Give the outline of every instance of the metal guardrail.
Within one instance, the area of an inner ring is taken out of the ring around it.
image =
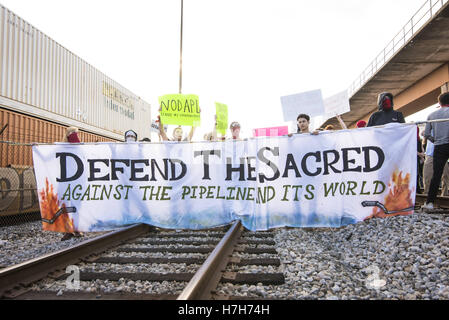
[[[438,12],[449,0],[426,0],[425,2],[412,17],[379,54],[376,57],[354,82],[351,85],[347,91],[350,98],[389,61],[394,55],[396,53],[402,49],[407,43],[420,29],[423,26],[435,16]]]

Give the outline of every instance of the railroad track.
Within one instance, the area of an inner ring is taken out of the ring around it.
[[[279,267],[280,263],[275,249],[274,234],[269,232],[253,232],[245,231],[238,220],[229,227],[203,231],[178,232],[172,231],[164,231],[145,225],[138,225],[84,242],[73,247],[14,266],[0,270],[0,297],[4,299],[134,299],[177,299],[181,300],[202,299],[234,299],[232,295],[226,296],[218,295],[215,290],[220,283],[245,284],[280,285],[285,282],[284,275],[279,272],[249,273],[239,272],[237,268],[251,265]],[[80,289],[59,291],[49,290],[36,290],[36,283],[64,283],[69,276],[66,272],[67,266],[78,268],[80,282],[101,283],[106,284],[107,290],[98,289],[87,291]],[[162,293],[136,289],[136,292],[123,291],[119,288],[124,283],[157,283],[156,287],[162,287],[169,283],[174,283],[179,292]],[[158,272],[147,271],[158,265]],[[245,254],[252,256],[245,259]]]
[[[435,205],[436,207],[435,212],[432,211],[432,213],[445,213],[449,213],[449,197],[440,197],[442,196],[436,198]],[[422,205],[426,202],[427,196],[426,194],[417,194],[416,197],[416,205]]]

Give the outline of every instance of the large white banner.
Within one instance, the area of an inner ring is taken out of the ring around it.
[[[254,138],[244,141],[185,143],[170,142],[156,144],[124,143],[68,144],[38,145],[33,147],[34,164],[44,229],[63,232],[82,231],[101,231],[136,223],[145,223],[164,228],[197,229],[220,226],[239,218],[245,227],[251,230],[265,230],[281,226],[302,227],[338,227],[370,218],[412,213],[415,195],[417,154],[416,126],[392,124],[384,127],[323,132],[318,135],[299,134],[291,136]]]

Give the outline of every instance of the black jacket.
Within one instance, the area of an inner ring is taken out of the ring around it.
[[[378,98],[378,109],[380,110],[372,114],[368,122],[367,127],[382,125],[390,123],[406,123],[402,112],[396,111],[393,108],[394,104],[393,103],[393,97],[391,93],[381,93]],[[391,100],[392,104],[392,108],[389,110],[384,110],[382,107],[382,103],[385,96],[389,96]]]

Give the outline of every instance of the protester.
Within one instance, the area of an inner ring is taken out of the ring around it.
[[[310,118],[311,117],[306,114],[299,114],[297,118],[297,134],[310,133],[313,135],[318,135],[320,131],[316,130],[311,133],[309,129]],[[290,137],[293,135],[291,134],[287,135]]]
[[[367,126],[367,125],[366,121],[362,120],[360,120],[356,123],[356,127],[359,128],[363,128]]]
[[[141,142],[151,142],[151,139],[146,137],[144,137],[144,138],[139,141]]]
[[[309,116],[305,114],[299,114],[297,118],[297,133],[310,133],[309,130],[309,128],[310,116]]]
[[[208,141],[212,141],[225,140],[225,136],[218,138],[217,131],[217,117],[215,114],[215,121],[214,126],[212,131],[205,134],[204,136],[204,140]]]
[[[136,142],[137,140],[137,133],[132,130],[129,130],[125,132],[125,142]]]
[[[422,209],[430,210],[434,208],[434,202],[436,198],[444,168],[449,158],[449,122],[433,122],[435,123],[428,122],[426,125],[424,135],[429,141],[433,142],[434,146],[433,159],[433,173],[426,202]],[[438,98],[438,101],[441,107],[440,109],[432,113],[428,117],[427,121],[442,119],[449,119],[449,92],[441,94]]]
[[[424,163],[423,156],[423,147],[422,142],[419,135],[419,127],[417,127],[417,172],[416,189],[416,193],[419,194],[421,193],[421,186],[420,181],[422,177],[423,161]]]
[[[232,136],[231,139],[234,140],[241,140],[240,135],[240,131],[241,127],[239,123],[235,121],[230,124],[231,136]]]
[[[368,122],[367,127],[389,124],[387,123],[405,123],[404,117],[402,113],[393,109],[394,105],[393,98],[393,94],[386,92],[379,94],[378,99],[378,109],[380,110],[372,114]]]
[[[63,139],[64,142],[75,143],[79,143],[81,142],[78,135],[78,128],[76,127],[71,126],[66,129],[66,133]],[[79,237],[83,236],[83,234],[79,232],[76,232],[72,233],[64,233],[63,238],[62,236],[61,241],[69,240],[70,239],[74,237]]]
[[[183,135],[183,130],[181,126],[176,127],[173,131],[172,135],[172,139],[169,139],[167,135],[166,134],[163,123],[160,120],[160,116],[158,116],[159,124],[159,131],[163,141],[177,141],[179,142],[184,141],[188,141],[190,142],[192,140],[195,129],[193,125],[188,136],[184,139],[182,139]]]
[[[79,143],[81,142],[78,136],[78,128],[76,127],[71,126],[66,129],[66,133],[63,139],[64,142],[75,143]]]
[[[434,144],[430,141],[424,138],[426,146],[425,151],[423,154],[424,156],[423,172],[422,174],[423,178],[424,194],[428,194],[430,185],[431,179],[433,175],[433,160]],[[448,191],[449,185],[449,164],[446,163],[443,171],[442,180],[442,191],[441,195],[446,197],[449,193]]]

